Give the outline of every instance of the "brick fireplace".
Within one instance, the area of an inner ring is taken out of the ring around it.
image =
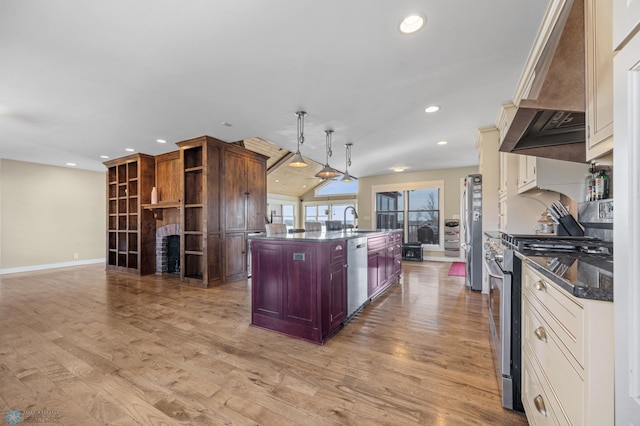
[[[180,270],[179,260],[180,258],[180,241],[179,243],[180,228],[180,224],[169,224],[156,229],[156,273],[170,273],[179,274]]]

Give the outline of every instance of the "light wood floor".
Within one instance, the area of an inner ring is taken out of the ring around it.
[[[121,425],[173,424],[304,425],[522,425],[526,418],[501,408],[489,342],[486,297],[466,290],[463,277],[447,277],[449,263],[404,263],[401,281],[361,313],[323,347],[250,326],[250,283],[245,280],[206,290],[181,286],[175,276],[137,276],[105,271],[102,264],[0,276],[0,422],[9,409],[21,411],[24,420],[30,409],[33,422],[45,416],[64,425],[116,424]]]

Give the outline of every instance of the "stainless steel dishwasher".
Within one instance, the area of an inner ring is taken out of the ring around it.
[[[347,302],[348,308],[347,317],[350,318],[368,301],[368,297],[367,250],[367,237],[359,237],[347,240],[347,263],[348,267],[347,282]]]

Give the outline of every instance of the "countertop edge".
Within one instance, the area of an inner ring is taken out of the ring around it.
[[[308,242],[312,241],[325,242],[329,241],[348,240],[358,238],[366,238],[384,235],[397,232],[401,232],[401,230],[366,230],[352,232],[336,231],[316,231],[287,234],[278,234],[270,236],[262,235],[250,235],[248,238],[252,240],[271,241],[292,241],[290,242],[301,241]]]
[[[516,256],[559,286],[573,296],[582,299],[596,300],[600,301],[613,302],[613,291],[602,290],[580,286],[577,286],[558,276],[526,256],[518,252],[515,252]]]

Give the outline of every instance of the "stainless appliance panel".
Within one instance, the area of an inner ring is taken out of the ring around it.
[[[482,213],[482,175],[478,174],[468,175],[466,179],[463,197],[463,221],[465,230],[463,247],[466,252],[466,286],[476,291],[481,291],[483,282],[482,275],[483,252]]]
[[[368,300],[368,292],[367,255],[367,237],[360,237],[351,239],[347,241],[347,317],[349,318],[355,314]]]

